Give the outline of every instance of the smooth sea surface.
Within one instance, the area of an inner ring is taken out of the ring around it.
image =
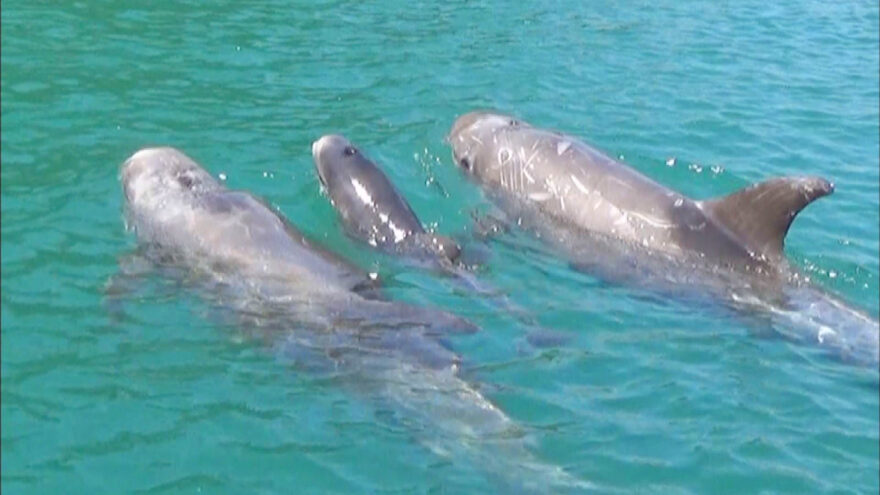
[[[697,198],[715,197],[775,175],[823,175],[836,184],[836,193],[809,206],[797,217],[787,239],[786,254],[816,283],[877,319],[880,270],[878,263],[878,105],[878,2],[763,1],[355,2],[81,2],[8,1],[2,3],[2,467],[3,494],[230,493],[490,493],[502,491],[483,469],[427,448],[401,418],[389,420],[383,403],[293,365],[216,313],[200,294],[159,273],[145,275],[129,298],[108,305],[104,286],[137,242],[124,228],[118,167],[134,150],[151,145],[177,146],[232,186],[261,195],[312,238],[382,276],[394,299],[447,309],[479,325],[479,333],[449,338],[464,364],[463,377],[523,428],[533,456],[595,486],[598,492],[677,494],[875,494],[879,491],[878,370],[835,359],[816,346],[784,340],[734,315],[594,279],[512,233],[482,247],[489,255],[475,277],[567,340],[534,346],[524,323],[453,280],[368,249],[345,236],[316,179],[309,145],[323,133],[344,133],[382,166],[428,227],[467,238],[473,229],[471,212],[490,210],[488,199],[454,167],[444,138],[456,116],[477,108],[493,108],[576,135],[670,187]]]

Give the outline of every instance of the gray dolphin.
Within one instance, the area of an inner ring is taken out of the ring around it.
[[[467,465],[479,466],[500,482],[515,486],[571,488],[587,485],[558,468],[536,460],[527,449],[515,423],[470,384],[460,378],[458,357],[435,338],[444,332],[473,332],[476,327],[452,314],[397,302],[365,299],[356,291],[371,279],[351,263],[309,241],[277,212],[249,193],[227,189],[184,153],[170,147],[139,150],[122,164],[121,177],[125,198],[126,221],[143,245],[151,246],[160,262],[173,264],[197,274],[208,297],[215,297],[238,313],[244,325],[261,329],[260,337],[272,343],[280,352],[298,355],[304,348],[332,360],[334,368],[355,381],[349,385],[359,393],[390,402],[406,415],[406,422],[428,447]]]
[[[323,188],[340,217],[347,231],[360,240],[380,249],[413,256],[417,259],[429,258],[437,263],[444,273],[451,275],[482,296],[487,296],[498,308],[511,314],[532,329],[526,340],[536,347],[545,347],[567,341],[565,336],[539,328],[533,318],[496,290],[486,287],[468,271],[462,268],[460,247],[452,239],[426,232],[408,203],[379,168],[345,137],[338,135],[325,135],[313,143],[312,150],[317,173]]]
[[[694,200],[664,186],[572,136],[534,127],[512,116],[485,111],[464,114],[455,121],[448,136],[455,163],[485,189],[499,207],[547,242],[564,250],[575,264],[597,275],[656,286],[670,283],[697,292],[709,291],[739,305],[764,308],[765,314],[786,315],[785,320],[807,320],[812,338],[846,352],[877,362],[878,325],[875,320],[810,287],[787,263],[783,251],[784,238],[795,216],[809,203],[833,192],[833,184],[819,177],[776,178],[747,187],[724,197],[708,200]]]
[[[312,153],[319,179],[348,232],[357,238],[386,251],[400,252],[417,256],[438,256],[454,262],[461,253],[458,244],[450,238],[427,232],[407,202],[379,168],[355,146],[342,135],[324,135],[312,144]]]
[[[611,158],[574,137],[533,127],[517,119],[499,114],[476,112],[467,114],[456,120],[449,137],[456,163],[488,188],[506,191],[539,205],[542,211],[581,229],[640,244],[653,250],[679,254],[695,253],[720,262],[737,262],[758,267],[775,266],[783,257],[783,240],[795,215],[809,203],[832,192],[834,186],[824,179],[813,177],[779,178],[750,186],[729,196],[709,201],[696,201],[659,184],[635,170]]]

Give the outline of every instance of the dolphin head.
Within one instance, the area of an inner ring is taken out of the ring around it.
[[[223,186],[190,158],[180,151],[169,147],[141,149],[129,157],[121,166],[120,175],[125,200],[124,213],[127,228],[138,232],[140,238],[153,240],[162,239],[173,231],[180,235],[187,229],[184,219],[189,218],[186,212],[191,212],[207,198],[212,191],[222,190]],[[184,237],[191,237],[188,233]]]
[[[205,170],[179,150],[168,147],[145,148],[136,152],[123,163],[120,174],[126,200],[129,206],[136,206],[148,201],[158,201],[170,195],[195,195],[201,192],[220,188],[219,183]]]
[[[312,154],[319,180],[332,199],[335,193],[342,185],[350,183],[350,177],[363,168],[363,163],[367,160],[356,146],[343,136],[339,135],[324,135],[312,143]]]
[[[366,156],[344,137],[339,135],[325,135],[312,144],[312,152],[317,173],[324,190],[348,230],[372,245],[383,244],[395,245],[410,237],[414,233],[424,233],[423,227],[408,203],[400,194],[384,173]]]
[[[498,134],[527,124],[509,115],[487,111],[476,111],[462,115],[454,122],[447,139],[452,148],[454,162],[465,171],[473,175],[479,175],[483,169],[489,165],[488,157],[492,147],[496,144]]]

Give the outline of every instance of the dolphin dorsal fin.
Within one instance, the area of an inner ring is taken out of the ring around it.
[[[782,257],[784,239],[795,216],[806,206],[816,199],[832,193],[834,189],[833,184],[824,179],[816,177],[786,177],[772,179],[751,185],[727,196],[701,202],[701,206],[706,213],[743,243],[746,248],[756,256],[775,261]]]

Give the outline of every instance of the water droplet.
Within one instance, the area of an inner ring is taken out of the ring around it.
[[[676,162],[676,158],[674,157],[670,157],[670,158],[666,160],[665,164],[670,167],[672,167],[674,166]]]
[[[221,173],[218,174],[219,179],[222,181],[226,181],[227,177],[227,175],[226,174],[221,172]]]

